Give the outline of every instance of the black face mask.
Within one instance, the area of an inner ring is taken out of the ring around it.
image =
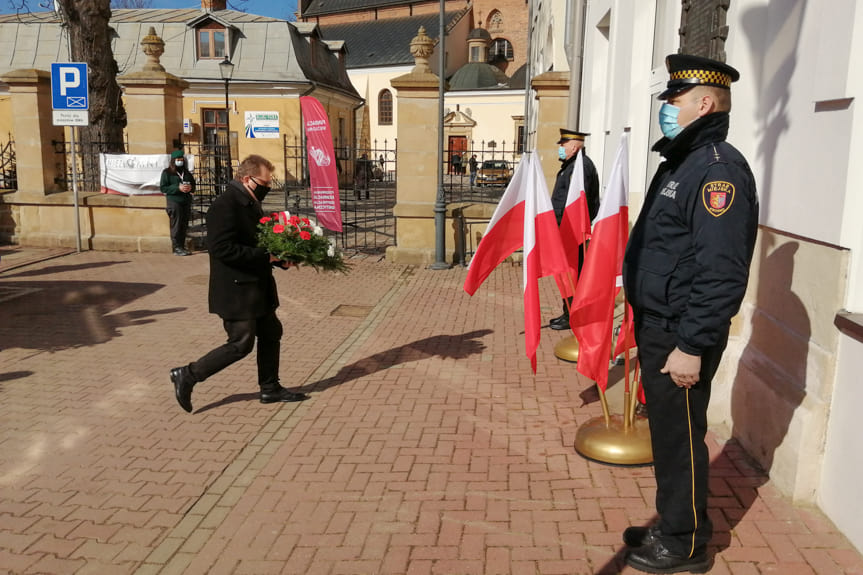
[[[264,199],[271,189],[271,187],[259,184],[254,178],[251,178],[256,185],[256,188],[252,191],[259,202],[263,202]]]

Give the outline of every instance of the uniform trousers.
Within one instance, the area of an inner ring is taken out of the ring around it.
[[[704,440],[707,430],[707,411],[712,381],[727,341],[727,329],[717,345],[702,352],[699,382],[688,390],[676,386],[669,374],[660,373],[670,353],[675,349],[677,342],[676,324],[663,319],[635,314],[635,332],[647,408],[657,486],[656,504],[662,541],[673,554],[688,557],[702,550],[712,537],[712,524],[707,513],[709,454]]]
[[[183,203],[168,201],[166,205],[166,211],[169,217],[170,234],[172,242],[173,248],[185,248],[185,242],[186,234],[191,213],[191,203]]]
[[[189,364],[189,368],[196,381],[202,381],[248,355],[252,350],[257,338],[257,357],[258,383],[262,391],[267,392],[275,391],[279,386],[280,339],[283,333],[282,325],[274,310],[265,315],[251,320],[233,320],[223,319],[223,325],[228,337],[227,342],[211,351],[196,361]]]

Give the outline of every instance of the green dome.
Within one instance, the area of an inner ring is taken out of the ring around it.
[[[475,90],[479,89],[494,88],[501,84],[505,84],[509,81],[504,73],[497,67],[487,63],[473,62],[464,65],[453,74],[449,81],[449,89],[453,91]]]

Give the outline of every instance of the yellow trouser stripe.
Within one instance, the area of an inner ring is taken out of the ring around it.
[[[687,387],[686,391],[687,419],[689,434],[690,461],[691,471],[691,483],[692,505],[694,521],[694,527],[692,535],[691,548],[689,555],[689,557],[693,557],[695,546],[695,533],[698,527],[698,522],[695,498],[695,478],[694,457],[694,453],[692,435],[691,413],[689,399],[689,390]]]

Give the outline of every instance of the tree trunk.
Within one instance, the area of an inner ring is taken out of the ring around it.
[[[88,66],[89,84],[89,125],[79,129],[83,174],[85,181],[98,181],[98,152],[125,153],[123,136],[126,123],[126,113],[121,96],[122,92],[116,80],[118,67],[113,55],[111,42],[114,32],[109,23],[111,15],[110,0],[58,0],[68,26],[71,48],[71,60],[75,62],[86,62]]]

